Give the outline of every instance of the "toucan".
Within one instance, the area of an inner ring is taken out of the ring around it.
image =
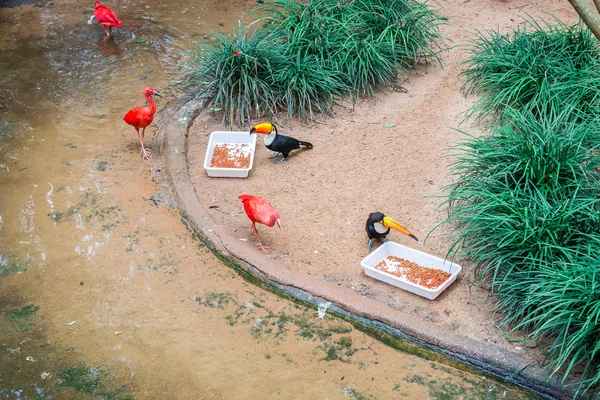
[[[264,142],[267,148],[278,153],[268,158],[277,158],[280,153],[283,156],[281,160],[275,163],[278,164],[283,163],[287,158],[289,154],[292,150],[298,149],[302,146],[304,146],[310,150],[313,146],[310,142],[300,141],[294,138],[278,134],[276,126],[268,122],[265,122],[254,125],[251,129],[249,133],[252,134],[258,133],[267,135],[264,138]]]
[[[405,234],[418,241],[417,237],[408,230],[383,213],[381,212],[371,212],[367,220],[365,228],[369,239],[368,250],[371,251],[373,246],[372,239],[383,239],[384,243],[386,241],[386,237],[389,233],[391,228]]]

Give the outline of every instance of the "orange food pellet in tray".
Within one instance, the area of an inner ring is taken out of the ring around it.
[[[215,144],[211,161],[210,167],[215,168],[248,168],[250,164],[250,157],[251,149],[249,144],[241,143],[219,143]]]
[[[377,264],[374,268],[378,270],[382,271],[429,289],[435,289],[444,283],[451,275],[450,273],[443,271],[439,269],[423,267],[416,263],[394,256],[388,256]]]

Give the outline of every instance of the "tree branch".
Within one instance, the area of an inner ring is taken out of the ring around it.
[[[596,37],[600,41],[600,19],[589,6],[585,0],[568,0],[573,7],[586,25]],[[595,4],[597,8],[600,7],[600,0],[594,0],[594,4]]]

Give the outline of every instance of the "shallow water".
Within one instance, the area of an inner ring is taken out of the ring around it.
[[[228,30],[254,3],[242,1],[175,1],[164,2],[118,1],[110,4],[124,24],[108,42],[97,22],[89,25],[93,2],[68,1],[0,9],[0,273],[0,398],[268,398],[427,398],[516,399],[529,398],[527,394],[494,381],[392,349],[328,314],[324,306],[319,310],[302,307],[249,284],[195,240],[171,208],[158,163],[141,162],[135,131],[121,120],[127,110],[145,103],[140,91],[148,85],[175,99],[179,94],[173,83],[187,57],[185,51],[201,44],[210,30]]]

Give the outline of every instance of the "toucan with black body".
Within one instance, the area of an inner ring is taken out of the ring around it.
[[[408,230],[383,213],[381,212],[371,212],[367,220],[365,228],[369,239],[368,250],[371,251],[373,246],[372,239],[382,239],[385,243],[387,235],[390,233],[390,228],[394,229],[409,236],[410,237],[418,241],[417,237]]]
[[[311,143],[297,140],[297,139],[291,137],[278,134],[276,126],[268,122],[263,122],[253,126],[250,131],[250,134],[265,134],[264,141],[266,147],[271,150],[278,153],[269,158],[277,158],[280,153],[282,155],[282,159],[275,163],[278,164],[283,163],[287,158],[289,154],[292,150],[299,149],[303,146],[310,149],[314,146]]]

